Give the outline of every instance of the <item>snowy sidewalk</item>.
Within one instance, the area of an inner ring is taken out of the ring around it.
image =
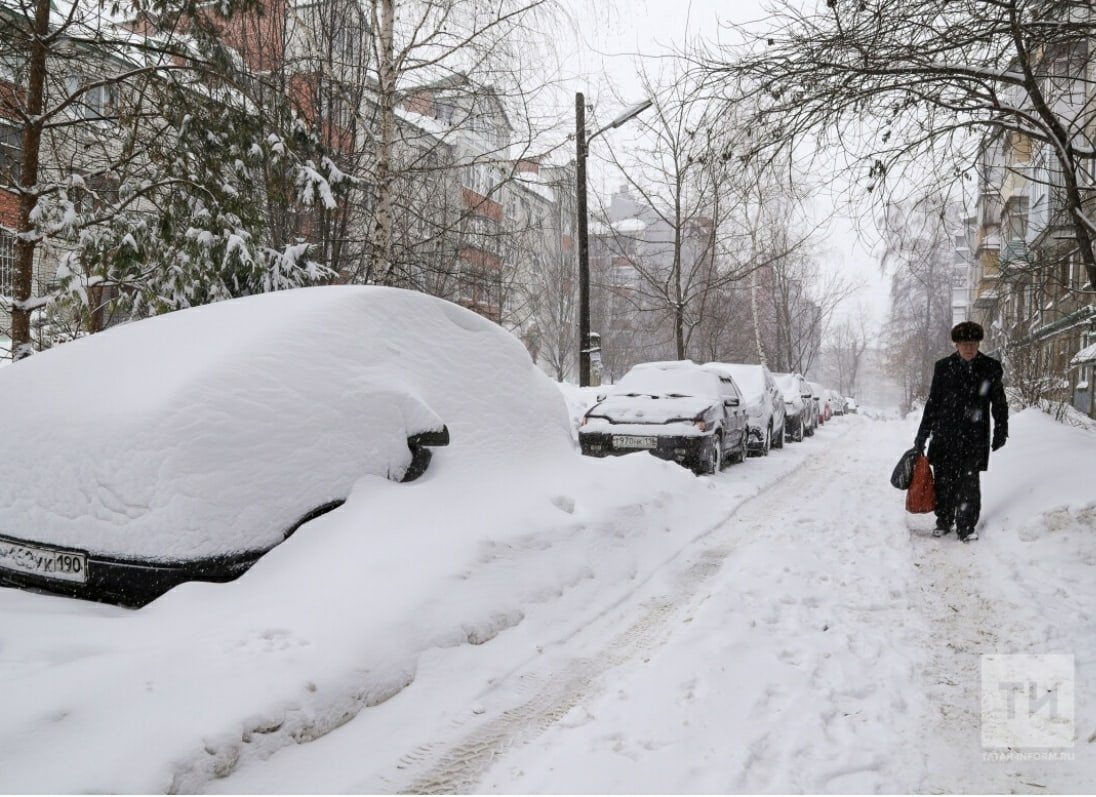
[[[914,436],[913,424],[832,424],[825,446],[783,484],[743,505],[728,525],[728,536],[740,539],[695,617],[648,665],[625,675],[609,695],[585,709],[590,721],[580,729],[559,729],[495,767],[483,785],[495,791],[694,792],[781,792],[1062,793],[1091,791],[1096,775],[1093,753],[1092,666],[1096,513],[1088,485],[1096,451],[1092,437],[1053,423],[1033,411],[1013,421],[1013,440],[983,477],[986,509],[981,542],[969,545],[931,537],[932,517],[905,515],[901,495],[885,481],[896,457]],[[1045,750],[1021,751],[1013,758],[983,749],[981,735],[982,654],[1074,654],[1077,664],[1076,745],[1061,752],[1065,760],[1046,761]],[[1024,455],[1038,451],[1037,467]]]
[[[726,551],[718,572],[670,641],[646,663],[623,674],[600,700],[584,707],[585,724],[558,729],[494,767],[482,786],[498,792],[870,792],[915,790],[920,763],[915,746],[895,741],[917,739],[925,706],[919,683],[928,629],[915,610],[919,590],[911,542],[898,494],[887,482],[898,435],[885,424],[852,418],[835,420],[800,447],[810,456],[801,467],[741,506],[716,535]]]

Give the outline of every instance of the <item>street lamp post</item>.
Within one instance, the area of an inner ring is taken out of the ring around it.
[[[586,163],[589,141],[608,130],[618,127],[641,113],[653,104],[652,99],[646,99],[627,109],[608,125],[597,130],[587,138],[585,130],[585,99],[583,93],[576,93],[576,201],[579,273],[579,384],[583,387],[590,386],[590,321],[588,228]]]

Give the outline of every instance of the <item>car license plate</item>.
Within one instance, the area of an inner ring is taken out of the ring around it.
[[[0,569],[4,569],[59,580],[83,584],[87,579],[87,555],[81,552],[57,550],[0,538]]]
[[[613,435],[613,442],[614,448],[621,449],[649,449],[657,447],[657,438],[653,436]]]

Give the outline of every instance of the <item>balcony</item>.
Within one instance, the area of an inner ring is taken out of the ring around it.
[[[977,232],[976,245],[976,252],[996,251],[1000,248],[1001,240],[999,225],[995,224],[981,226]]]
[[[1032,263],[1032,257],[1031,252],[1026,241],[1021,239],[1013,239],[1005,242],[1001,248],[999,262],[1001,272],[1006,273],[1011,269],[1023,269],[1029,267]]]
[[[995,286],[980,285],[976,291],[974,303],[975,308],[983,310],[990,310],[996,306],[998,299],[997,291]]]

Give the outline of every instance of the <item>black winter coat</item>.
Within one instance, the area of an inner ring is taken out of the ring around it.
[[[979,352],[970,362],[964,361],[957,352],[936,362],[930,391],[914,446],[921,450],[931,434],[928,456],[933,466],[940,463],[987,470],[990,448],[990,414],[994,424],[994,438],[1003,444],[1007,434],[1008,411],[1003,386],[1003,368],[999,361]]]

